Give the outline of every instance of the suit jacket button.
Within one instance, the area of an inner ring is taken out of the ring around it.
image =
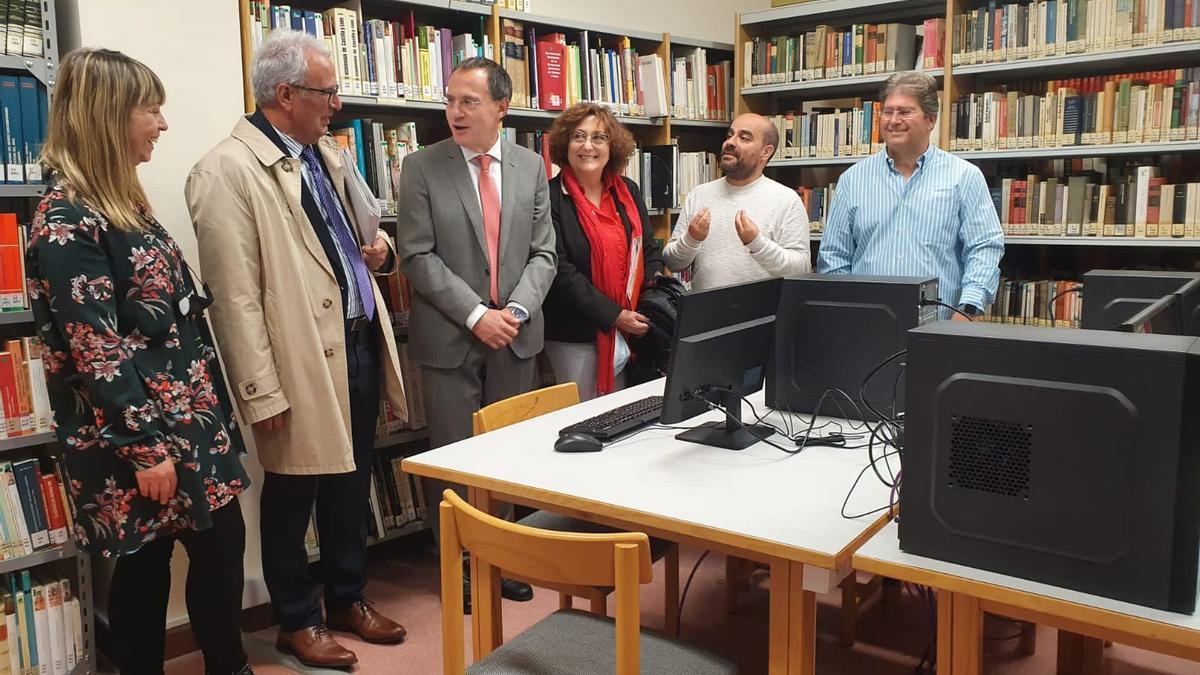
[[[292,162],[289,160],[284,160],[282,167],[285,172],[291,172],[293,169]]]
[[[485,268],[484,270],[483,268],[483,274],[486,276],[490,276],[490,274],[489,269]]]
[[[327,348],[324,350],[324,354],[327,358],[331,358],[334,354],[334,350],[331,348]]]
[[[332,305],[332,300],[327,298],[323,301],[322,306],[327,309],[331,307]]]
[[[256,393],[257,389],[256,384],[250,384],[245,387],[245,392],[247,395],[252,396]]]

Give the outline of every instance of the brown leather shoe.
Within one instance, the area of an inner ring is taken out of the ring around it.
[[[312,667],[348,667],[358,662],[355,653],[340,645],[328,631],[325,626],[314,626],[291,632],[280,630],[276,643],[277,650],[287,654],[292,654],[303,664]]]
[[[364,598],[343,609],[327,610],[327,625],[334,630],[353,632],[365,641],[373,643],[397,643],[403,641],[406,635],[406,628],[378,612],[369,600]]]

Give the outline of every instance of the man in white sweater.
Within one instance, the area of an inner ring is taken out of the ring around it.
[[[669,269],[677,271],[692,267],[692,291],[699,291],[720,286],[810,272],[809,225],[805,209],[797,192],[763,175],[763,171],[779,143],[777,128],[765,117],[750,113],[738,116],[731,125],[721,151],[720,164],[724,177],[696,187],[688,195],[674,231],[663,252],[663,257]]]

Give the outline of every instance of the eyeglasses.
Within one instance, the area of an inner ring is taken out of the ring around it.
[[[446,106],[448,109],[452,108],[456,105],[464,110],[469,112],[477,109],[483,104],[483,100],[473,97],[464,97],[460,98],[452,96],[446,96]]]
[[[327,88],[314,88],[301,85],[290,85],[296,88],[309,91],[316,93],[324,94],[328,97],[327,104],[331,106],[333,105],[333,98],[339,94],[339,86],[337,85]]]
[[[611,139],[609,134],[601,132],[594,132],[590,134],[581,130],[576,130],[570,134],[570,142],[582,145],[590,139],[593,146],[603,146],[608,144]]]
[[[894,116],[904,120],[908,120],[912,118],[916,115],[917,111],[911,108],[900,108],[896,109],[890,108],[884,108],[881,112],[881,117],[886,119]]]

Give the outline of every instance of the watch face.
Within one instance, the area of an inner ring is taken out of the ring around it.
[[[508,309],[513,316],[520,321],[524,322],[528,320],[528,313],[524,310],[518,307],[514,306],[510,306]]]

